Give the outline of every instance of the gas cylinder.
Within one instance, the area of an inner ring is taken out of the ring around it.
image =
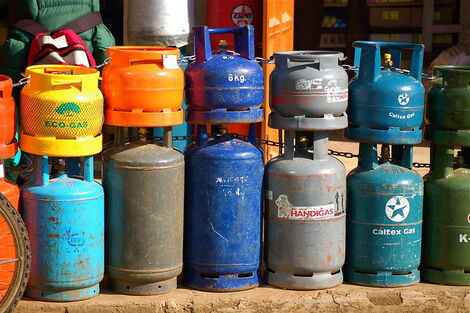
[[[255,30],[255,39],[256,49],[261,48],[262,40],[262,29],[263,7],[263,2],[260,0],[228,0],[224,1],[216,0],[207,0],[207,10],[206,14],[207,18],[207,26],[211,28],[219,28],[242,27],[249,25],[253,25]],[[212,49],[215,50],[219,49],[217,43],[223,39],[227,40],[228,49],[234,50],[234,39],[229,37],[220,35],[213,35]]]
[[[470,242],[470,213],[468,206],[470,199],[470,117],[469,113],[470,105],[470,94],[467,89],[470,76],[470,67],[438,66],[434,68],[433,74],[436,78],[428,96],[427,124],[425,134],[427,139],[431,141],[431,172],[425,176],[425,185],[423,237],[422,274],[423,279],[434,283],[456,285],[470,285],[470,251],[468,242]]]
[[[177,48],[123,46],[125,47],[109,47],[107,52],[112,61],[105,68],[103,72],[103,82],[102,86],[106,104],[105,109],[105,123],[110,125],[130,127],[141,127],[170,126],[182,123],[184,113],[182,109],[184,82],[184,75],[177,62],[180,53]]]
[[[12,96],[12,82],[10,78],[6,76],[0,75],[0,147],[0,159],[4,159],[12,157],[16,154],[17,148],[17,143],[15,138],[16,128],[16,117],[15,104],[14,100]]]
[[[264,77],[262,67],[255,61],[253,31],[253,26],[249,25],[241,28],[210,29],[206,26],[194,27],[195,61],[189,65],[185,73],[186,91],[186,99],[188,106],[187,119],[188,123],[203,124],[249,123],[261,121],[264,117],[264,111],[261,107],[264,100]],[[227,42],[221,42],[220,50],[212,55],[210,34],[229,34],[235,34],[235,53],[227,51]]]
[[[314,153],[307,152],[308,145],[294,149],[295,131],[286,131],[285,153],[270,161],[266,166],[265,181],[266,212],[265,217],[265,239],[266,283],[283,288],[303,290],[333,287],[342,283],[343,279],[342,267],[345,261],[346,203],[346,179],[344,165],[337,159],[328,155],[328,142],[327,131],[314,131]]]
[[[422,277],[426,280],[435,283],[455,285],[470,285],[470,251],[469,247],[470,237],[470,212],[468,208],[470,201],[470,147],[462,147],[460,156],[456,166],[454,166],[454,147],[433,144],[431,149],[432,157],[431,171],[425,178],[425,200],[423,246]]]
[[[459,144],[464,140],[470,137],[462,133],[470,131],[470,91],[467,84],[470,80],[470,66],[437,66],[433,68],[433,74],[437,79],[433,80],[432,87],[428,94],[428,99],[429,107],[427,111],[427,117],[429,124],[427,127],[427,132],[434,133],[435,128],[442,130],[455,131],[455,134],[441,139],[435,138],[436,134],[429,134],[430,138],[435,142],[449,143],[454,142]],[[439,132],[440,134],[444,135],[448,132]]]
[[[208,141],[205,125],[199,125],[198,130],[197,142],[186,150],[185,225],[184,258],[184,284],[195,289],[211,291],[231,291],[249,289],[259,285],[258,273],[261,255],[261,231],[262,227],[261,216],[262,186],[264,167],[262,151],[256,144],[254,138],[254,124],[250,128],[249,141],[239,140],[230,135],[223,134]]]
[[[360,150],[361,157],[359,166],[347,176],[348,199],[346,264],[344,270],[346,280],[353,283],[363,285],[387,287],[410,285],[419,282],[420,274],[418,267],[420,263],[421,249],[421,236],[423,193],[423,181],[420,175],[412,170],[412,147],[408,145],[394,147],[392,157],[393,163],[390,162],[390,148],[386,145],[382,145],[382,155],[379,161],[377,154],[377,146],[373,144],[360,143]]]
[[[16,128],[16,118],[15,103],[12,94],[12,82],[10,78],[6,76],[0,75],[0,194],[6,197],[15,208],[19,210],[19,189],[17,185],[5,179],[4,159],[12,157],[17,153],[17,143],[15,138]]]
[[[25,76],[29,78],[29,82],[24,87],[21,92],[20,111],[21,115],[20,148],[25,151],[32,154],[62,157],[75,157],[93,155],[99,153],[102,149],[102,139],[101,130],[103,122],[103,97],[98,87],[99,72],[95,69],[76,66],[62,65],[35,65],[27,68]]]
[[[18,210],[19,208],[19,192],[20,194],[19,187],[15,184],[5,179],[4,165],[4,161],[0,159],[0,194],[1,194],[6,197],[13,206]]]
[[[193,125],[185,122],[183,124],[177,125],[172,127],[173,136],[182,138],[183,136],[187,138],[184,140],[173,141],[173,147],[180,151],[184,151],[188,145],[193,142],[192,134],[193,136]],[[154,136],[163,137],[164,133],[165,127],[156,127],[153,131]],[[179,65],[184,72],[187,67],[187,63],[181,62]],[[187,109],[186,100],[183,98],[182,107],[183,111]]]
[[[347,116],[345,112],[348,104],[348,76],[345,70],[339,64],[345,59],[343,53],[331,51],[287,51],[274,53],[274,57],[276,66],[270,77],[270,104],[271,112],[269,126],[273,128],[294,129],[305,128],[328,129],[347,128]]]
[[[93,157],[76,158],[67,160],[67,170],[62,158],[54,167],[54,171],[50,174],[48,157],[33,156],[34,169],[31,181],[22,187],[21,194],[21,204],[23,217],[30,237],[32,260],[31,274],[26,291],[28,297],[46,301],[75,301],[89,298],[99,294],[99,283],[103,279],[104,269],[104,199],[103,188],[93,180]]]
[[[415,144],[421,142],[422,138],[421,126],[423,121],[425,91],[421,81],[423,61],[424,46],[419,44],[412,44],[385,42],[369,42],[359,41],[352,44],[355,48],[355,65],[359,67],[358,76],[352,80],[349,86],[349,105],[348,109],[349,121],[349,126],[346,132],[347,137],[355,141],[373,143],[404,144]],[[400,69],[401,57],[403,50],[412,50],[411,66],[408,74]],[[383,68],[382,65],[381,49],[389,49],[385,60]]]
[[[124,41],[126,45],[133,45],[144,46],[153,45],[182,47],[189,43],[190,33],[190,24],[194,19],[194,1],[154,0],[124,0],[118,2],[123,3],[124,9]]]
[[[106,271],[110,290],[119,293],[135,295],[152,295],[168,292],[176,288],[177,276],[182,272],[184,192],[184,156],[172,148],[172,139],[171,127],[166,127],[164,134],[164,145],[156,144],[147,138],[149,131],[143,127],[139,129],[140,140],[125,143],[121,134],[124,130],[120,130],[116,145],[105,151],[103,155],[103,182],[106,198]]]

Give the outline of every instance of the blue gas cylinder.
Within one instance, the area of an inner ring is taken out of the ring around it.
[[[261,66],[256,62],[254,52],[254,27],[250,25],[240,28],[210,29],[206,26],[194,27],[195,61],[189,65],[185,72],[186,98],[188,107],[187,118],[188,123],[205,124],[253,123],[261,121],[264,117],[264,111],[261,107],[264,100],[264,75]],[[220,43],[220,50],[213,54],[211,48],[210,34],[229,34],[233,33],[235,38],[235,52],[227,51],[227,43]]]
[[[21,193],[22,213],[30,238],[31,244],[32,260],[30,277],[26,291],[26,295],[32,298],[48,301],[73,301],[85,299],[95,296],[99,293],[99,283],[103,279],[104,269],[104,197],[103,188],[93,180],[93,157],[86,157],[82,159],[68,159],[67,171],[59,162],[59,169],[50,177],[48,156],[34,156],[34,170],[31,181],[23,186]]]
[[[258,286],[259,282],[258,272],[261,258],[262,200],[262,187],[264,168],[262,150],[254,143],[240,140],[228,135],[222,135],[208,141],[205,131],[205,126],[200,126],[196,144],[189,146],[186,152],[185,221],[184,248],[184,282],[188,286],[196,289],[214,291],[230,291],[248,289]],[[252,126],[249,133],[255,134]]]
[[[394,153],[398,153],[400,157],[394,157],[395,164],[389,162],[388,154],[382,145],[382,160],[378,162],[376,145],[366,144],[361,144],[360,152],[362,157],[359,167],[349,174],[347,179],[348,199],[347,223],[346,264],[344,269],[345,279],[353,283],[363,285],[387,287],[410,285],[419,282],[420,274],[418,267],[420,263],[421,253],[422,215],[423,203],[423,180],[419,174],[412,171],[411,146],[394,147]]]
[[[359,66],[358,75],[351,82],[349,86],[349,105],[348,109],[349,121],[349,126],[346,132],[346,137],[355,141],[373,143],[404,144],[416,144],[422,141],[422,132],[421,128],[423,120],[425,92],[421,79],[423,60],[424,46],[419,44],[412,44],[381,42],[371,42],[359,41],[352,44],[355,48],[355,65]],[[411,50],[412,56],[410,69],[405,71],[400,69],[403,50]],[[383,67],[381,49],[387,49],[391,59],[385,61]]]

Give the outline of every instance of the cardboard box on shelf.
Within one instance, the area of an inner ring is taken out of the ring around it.
[[[454,38],[453,34],[449,33],[450,34],[433,34],[433,44],[447,44],[452,45],[454,40]]]
[[[454,35],[451,33],[447,33],[443,34],[433,34],[432,43],[435,44],[447,44],[450,46],[449,47],[454,44]],[[423,41],[422,34],[415,34],[415,42],[418,43],[423,43]]]
[[[370,36],[370,40],[373,41],[396,42],[407,43],[415,43],[414,39],[416,39],[415,34],[398,33],[395,33],[391,34],[371,34]]]
[[[345,48],[346,46],[346,39],[345,34],[322,34],[320,40],[320,48]]]
[[[411,8],[403,7],[382,7],[378,8],[372,7],[371,6],[370,11],[369,25],[373,27],[403,27],[412,26],[411,20],[412,12]]]
[[[367,0],[367,3],[371,4],[378,3],[382,3],[380,4],[387,3],[410,3],[419,2],[419,0]]]
[[[453,22],[453,11],[451,7],[435,7],[433,17],[433,23],[436,24],[452,24]],[[417,27],[421,27],[422,25],[422,8],[418,7],[414,8],[412,8],[412,16],[411,18],[412,22],[412,26]]]
[[[324,5],[346,5],[348,4],[348,0],[324,0]]]
[[[452,24],[453,22],[453,11],[451,7],[436,7],[434,11],[433,20],[434,24]]]

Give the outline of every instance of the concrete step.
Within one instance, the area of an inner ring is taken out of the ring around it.
[[[166,294],[155,296],[130,296],[113,294],[107,291],[92,299],[71,303],[49,303],[26,299],[20,302],[14,313],[176,313],[180,312],[201,313],[267,313],[271,312],[300,313],[338,313],[342,312],[361,313],[371,312],[376,313],[388,312],[397,313],[459,313],[470,312],[470,287],[441,286],[432,284],[421,283],[413,286],[398,288],[373,288],[344,284],[332,289],[313,291],[295,291],[285,290],[264,286],[246,291],[226,293],[209,293],[181,288]]]

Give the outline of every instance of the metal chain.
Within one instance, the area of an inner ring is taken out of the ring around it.
[[[349,152],[338,151],[330,149],[328,149],[329,155],[351,159],[354,158],[360,158],[360,155]],[[236,133],[226,133],[224,134],[216,133],[207,134],[212,138],[220,136],[230,136],[234,138],[246,141],[247,140],[247,136]],[[256,142],[260,145],[264,145],[276,147],[285,146],[277,141],[268,140],[256,138]],[[193,141],[196,137],[193,135],[187,135],[185,136],[173,136],[172,139],[174,141]],[[25,164],[18,167],[14,168],[7,167],[6,170],[14,170],[14,169],[26,171],[32,171],[32,164]],[[430,168],[430,163],[424,163],[414,162],[412,167],[419,168]],[[158,142],[162,142],[165,138],[161,136],[154,136],[148,138]],[[103,145],[103,150],[111,147],[115,143],[111,142],[108,142]],[[122,139],[130,141],[136,140],[140,137],[136,136]]]
[[[422,78],[426,80],[434,80],[438,77],[425,73],[422,73]]]
[[[19,87],[24,85],[28,83],[30,79],[29,77],[26,77],[22,78],[17,82],[12,85],[13,88]],[[92,68],[94,68],[98,70],[105,66],[111,62],[111,57],[110,59],[109,57],[105,59],[103,63]]]
[[[102,64],[95,66],[94,68],[98,70],[110,63],[111,63],[111,58],[109,57],[105,59]]]
[[[355,71],[359,70],[359,66],[354,66],[346,64],[342,64],[341,66],[342,66],[344,70],[349,71]]]
[[[183,63],[187,63],[191,62],[195,60],[195,56],[193,55],[189,56],[185,56],[178,59],[178,62]],[[109,57],[105,59],[103,63],[94,67],[94,68],[99,69],[107,65],[112,61],[110,57]]]
[[[259,57],[256,57],[255,60],[256,62],[264,64],[273,64],[275,63],[274,58],[274,56],[272,56],[268,59],[263,58]]]
[[[10,174],[14,172],[15,170],[23,172],[32,172],[33,170],[33,165],[31,164],[23,164],[25,165],[21,165],[14,167],[4,166],[5,170],[6,173]]]
[[[394,72],[410,76],[410,70],[398,68],[393,68],[393,67],[389,69]],[[344,70],[349,71],[357,71],[361,68],[358,66],[354,66],[346,64],[344,64],[340,66],[342,66]],[[432,75],[424,73],[421,74],[422,79],[428,80],[432,80],[436,79],[436,77]],[[386,67],[380,67],[383,69]]]
[[[195,55],[190,55],[192,56],[185,56],[178,59],[179,62],[182,63],[189,63],[194,61],[195,59]]]
[[[430,164],[429,163],[425,163],[413,162],[413,167],[418,168],[430,168]]]
[[[358,158],[362,157],[358,154],[355,154],[351,152],[346,152],[329,149],[329,155],[331,155],[350,159],[354,158]],[[236,133],[226,133],[224,134],[214,133],[208,135],[213,138],[219,136],[230,136],[234,138],[246,141],[247,140],[247,136]],[[285,146],[277,141],[268,140],[257,138],[256,137],[256,141],[259,145],[263,145],[276,147]],[[185,136],[172,136],[173,141],[186,141],[195,139],[195,135],[189,135]],[[412,167],[419,168],[430,168],[430,163],[424,163],[414,162]],[[158,142],[163,141],[163,137],[159,136],[149,137]],[[109,143],[104,146],[110,146],[113,144]],[[138,137],[133,138],[128,139],[138,139]]]
[[[391,68],[391,71],[396,72],[401,74],[410,75],[410,70],[397,68]],[[421,75],[422,79],[428,80],[432,80],[436,79],[436,77],[425,73],[422,73]]]
[[[393,68],[390,68],[391,71],[402,74],[408,75],[410,74],[410,70],[405,69],[395,68],[391,67]]]
[[[18,82],[13,84],[12,86],[13,88],[22,86],[28,83],[30,79],[29,77],[23,77],[25,78],[21,78]]]
[[[359,158],[360,156],[361,155],[350,153],[352,152],[345,152],[337,151],[330,149],[329,148],[329,153],[330,155],[342,157],[347,158]]]
[[[257,143],[261,145],[264,145],[276,147],[280,147],[281,145],[284,146],[284,145],[279,142],[273,141],[271,140],[257,139]]]
[[[225,52],[231,55],[240,56],[240,53],[237,52],[232,50],[225,50]],[[216,52],[220,53],[222,51],[220,50]]]
[[[193,140],[194,138],[194,136],[190,135],[192,136],[174,136],[173,135],[172,140],[177,141],[184,141]],[[161,138],[162,141],[163,139],[163,137],[159,137]]]

